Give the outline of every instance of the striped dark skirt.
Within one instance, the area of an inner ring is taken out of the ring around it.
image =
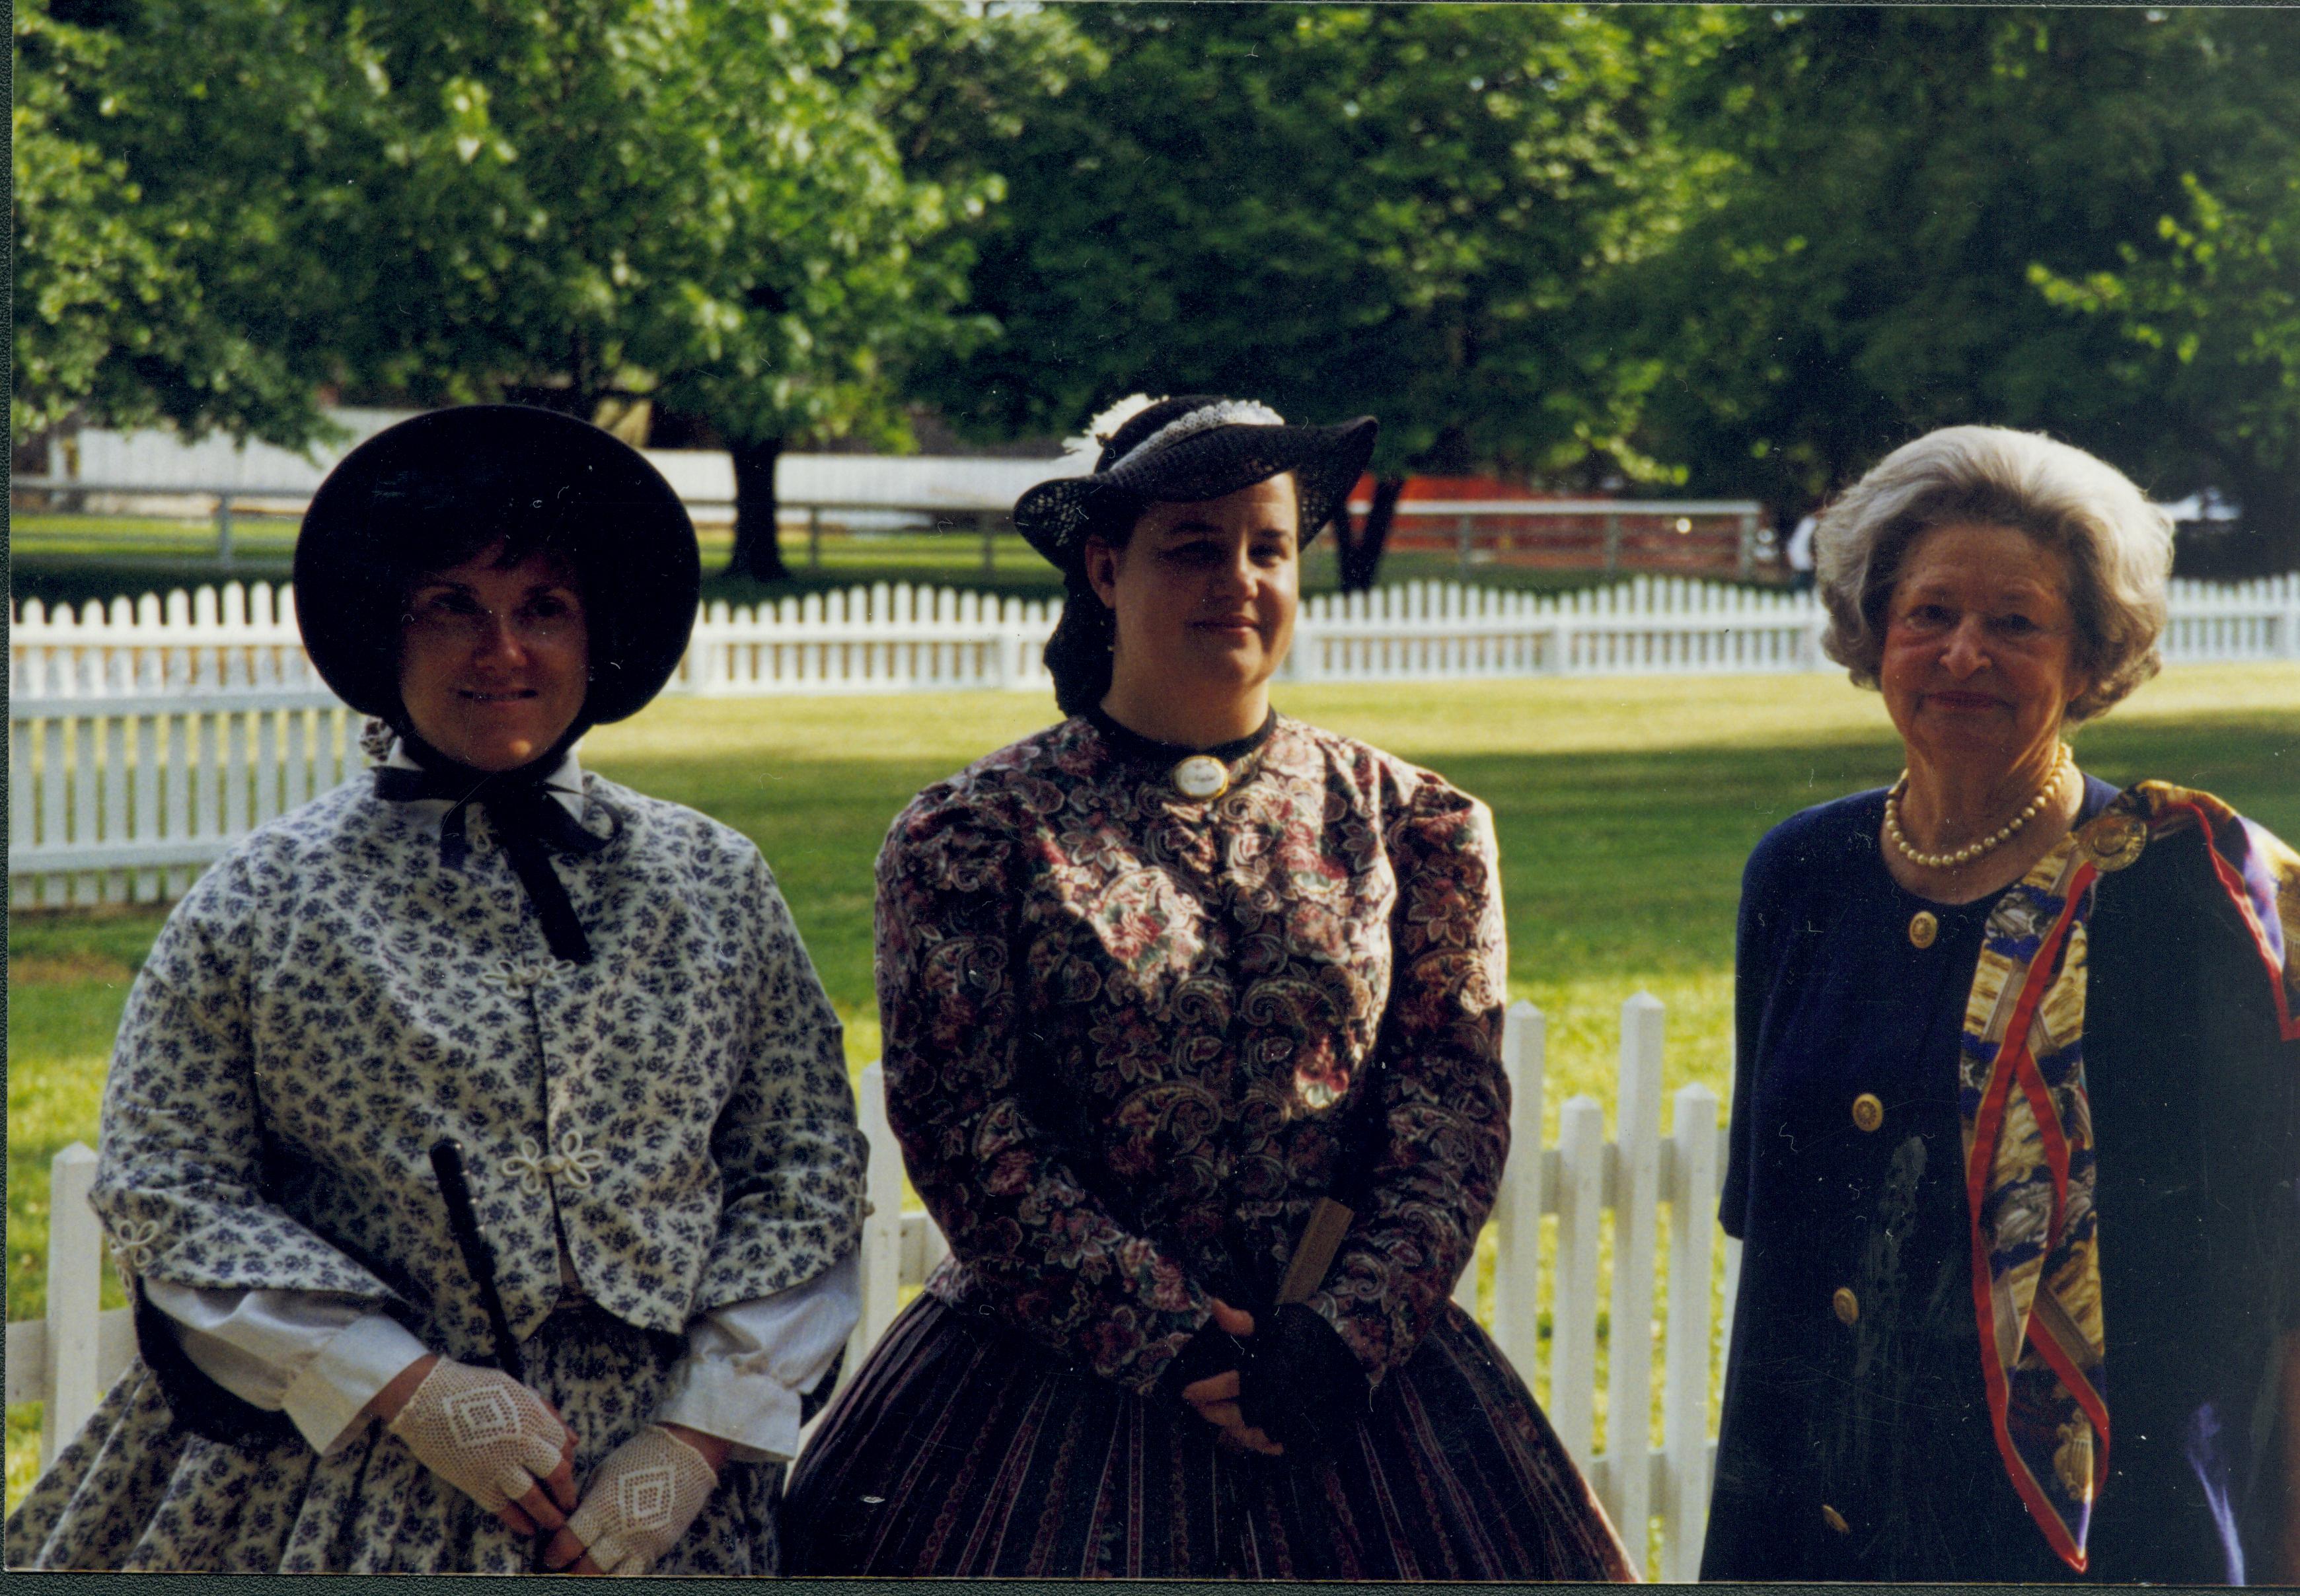
[[[1620,1541],[1525,1386],[1477,1324],[1453,1304],[1414,1356],[1386,1379],[1350,1441],[1331,1456],[1270,1459],[1217,1448],[1215,1431],[1175,1398],[1146,1398],[1068,1367],[1022,1337],[921,1295],[899,1316],[797,1460],[786,1499],[782,1531],[786,1575],[1408,1580],[1623,1580],[1636,1577]]]

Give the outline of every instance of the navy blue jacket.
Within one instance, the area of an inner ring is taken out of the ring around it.
[[[1991,1432],[1979,1363],[1955,1081],[1958,1036],[1990,900],[1950,909],[1918,899],[1894,884],[1878,852],[1883,793],[1871,791],[1798,814],[1762,839],[1744,874],[1737,969],[1738,1071],[1722,1224],[1745,1244],[1703,1578],[1745,1580],[2043,1581],[2079,1578],[2052,1552],[2008,1481]],[[2294,1100],[2300,1045],[2279,1041],[2271,988],[2241,916],[2216,883],[2199,833],[2154,839],[2132,867],[2100,878],[2092,918],[2084,1052],[2096,1140],[2111,1468],[2088,1536],[2089,1579],[2219,1583],[2273,1577],[2282,1489],[2275,1439],[2278,1333],[2294,1322],[2300,1211],[2295,1191]],[[1920,910],[1938,922],[1929,947],[1916,947],[1908,928]],[[2096,813],[2114,790],[2092,781],[2083,812]]]

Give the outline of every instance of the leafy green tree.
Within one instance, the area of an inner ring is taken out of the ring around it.
[[[1670,84],[1739,24],[1729,12],[1554,8],[1123,5],[1079,8],[1071,21],[1108,65],[1036,106],[1000,157],[1010,200],[975,225],[974,303],[1003,327],[997,342],[924,362],[919,387],[957,422],[983,435],[1063,429],[1124,392],[1229,391],[1266,396],[1290,414],[1325,419],[1371,411],[1383,420],[1374,514],[1340,528],[1346,584],[1370,585],[1405,471],[1500,465],[1561,479],[1613,471],[1661,475],[1632,442],[1643,394],[1659,378],[1657,361],[1617,359],[1588,316],[1598,284],[1666,244],[1704,186],[1706,162],[1671,137]]]
[[[851,8],[835,0],[479,0],[410,1],[380,13],[346,11],[345,27],[387,88],[372,103],[368,142],[383,176],[356,259],[371,269],[357,287],[367,342],[353,350],[353,367],[396,387],[455,398],[502,392],[595,414],[603,403],[641,401],[701,427],[732,453],[738,492],[736,569],[762,578],[782,574],[774,531],[773,467],[788,438],[853,436],[897,445],[907,436],[899,377],[921,348],[965,344],[988,328],[961,308],[970,251],[954,226],[996,199],[996,182],[954,166],[945,182],[910,176],[888,121],[917,80],[916,51],[974,31],[1043,32],[1041,21],[970,18],[956,6]]]
[[[18,11],[19,327],[26,403],[50,417],[79,403],[104,420],[157,413],[194,432],[221,423],[299,443],[320,425],[312,395],[323,378],[367,395],[438,402],[508,396],[595,417],[641,403],[729,449],[738,471],[738,569],[777,576],[772,468],[786,438],[856,436],[896,445],[907,435],[899,377],[922,346],[963,345],[990,327],[962,308],[970,250],[955,226],[995,201],[999,187],[952,145],[937,152],[938,179],[907,173],[896,130],[931,58],[1046,54],[1062,29],[1054,15],[978,16],[955,1],[856,7],[837,0],[67,0],[102,21],[76,30],[53,22],[36,4]],[[179,375],[154,359],[188,342],[211,366]],[[89,306],[117,306],[112,326],[96,326]]]
[[[2214,483],[2240,496],[2260,527],[2254,564],[2291,563],[2293,549],[2266,529],[2294,525],[2291,365],[2260,321],[2279,264],[2291,282],[2290,225],[2271,223],[2293,171],[2300,109],[2300,16],[2235,11],[1979,10],[1880,7],[1759,13],[1683,86],[1679,114],[1687,137],[1731,158],[1674,251],[1621,278],[1610,320],[1622,348],[1655,359],[1668,374],[1649,395],[1638,442],[1655,457],[1686,465],[1694,488],[1756,493],[1794,508],[1824,496],[1905,439],[1935,426],[1981,420],[2046,430],[2099,453],[2167,497]]]
[[[2281,178],[2260,172],[2252,194],[2224,200],[2188,175],[2186,213],[2162,219],[2156,250],[2126,245],[2119,267],[2071,280],[2033,267],[2033,278],[2053,303],[2113,323],[2126,341],[2104,373],[2119,389],[2158,404],[2172,445],[2194,454],[2193,478],[2225,487],[2245,511],[2245,541],[2229,553],[2230,567],[2243,571],[2300,569],[2300,160],[2287,159]]]
[[[326,372],[308,321],[291,311],[289,286],[302,276],[281,190],[298,163],[289,117],[267,115],[262,131],[198,149],[170,148],[171,135],[211,87],[199,67],[217,56],[171,58],[162,73],[136,29],[95,7],[18,0],[12,31],[13,348],[11,427],[19,441],[74,417],[120,428],[165,423],[196,433],[215,428],[295,446],[324,431],[314,389]],[[278,51],[254,51],[248,59],[283,61]]]

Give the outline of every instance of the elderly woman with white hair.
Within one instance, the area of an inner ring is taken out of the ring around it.
[[[1738,939],[1738,1073],[1722,1223],[1745,1246],[1703,1577],[1732,1580],[2244,1582],[2294,1573],[2300,1288],[2293,1109],[2300,1058],[2300,856],[2207,794],[2149,780],[2121,791],[2077,770],[2065,738],[2156,670],[2170,528],[2128,479],[2092,455],[2035,435],[1968,426],[1934,432],[1891,453],[1824,514],[1815,541],[1830,656],[1881,694],[1907,758],[1896,784],[1801,812],[1766,835],[1746,866]]]

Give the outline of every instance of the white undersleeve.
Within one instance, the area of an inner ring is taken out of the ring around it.
[[[396,1322],[353,1299],[325,1293],[262,1290],[204,1290],[148,1278],[142,1283],[151,1304],[174,1323],[182,1348],[196,1367],[227,1391],[264,1411],[284,1411],[314,1449],[325,1453],[347,1436],[376,1392],[428,1350]],[[688,1326],[688,1353],[673,1367],[658,1418],[728,1440],[738,1461],[787,1459],[797,1451],[799,1397],[822,1377],[860,1314],[859,1268],[852,1253],[823,1274],[784,1291],[708,1310]]]

